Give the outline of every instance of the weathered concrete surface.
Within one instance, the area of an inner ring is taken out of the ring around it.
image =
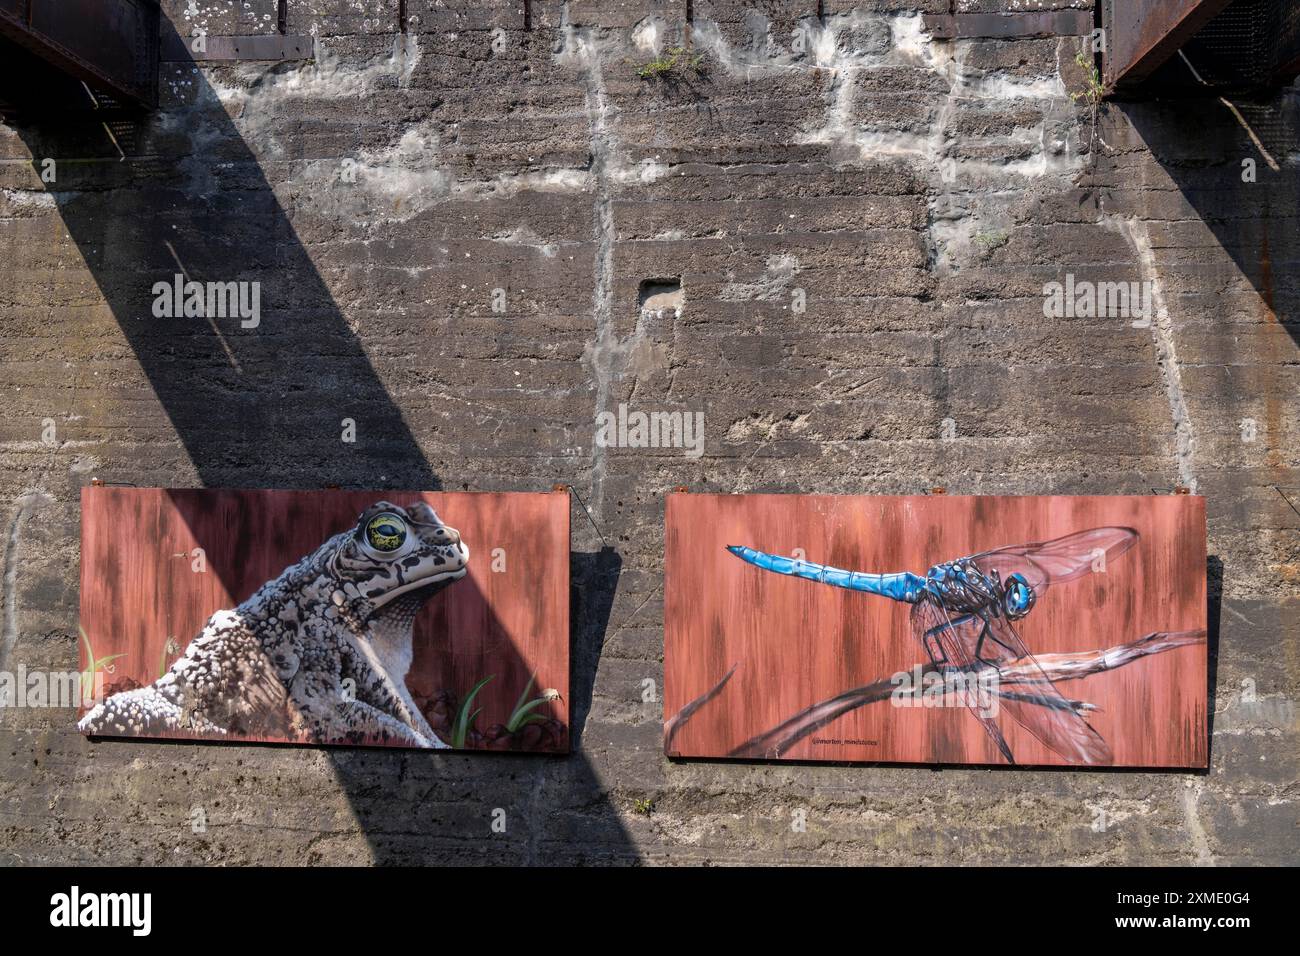
[[[1298,466],[1296,89],[1250,111],[1259,144],[1217,100],[1112,106],[1093,119],[1069,94],[1082,88],[1075,40],[931,42],[918,19],[949,4],[875,2],[810,4],[695,1],[691,58],[652,78],[638,72],[684,38],[681,2],[532,2],[527,32],[521,3],[409,1],[410,33],[396,36],[396,1],[292,0],[289,31],[319,35],[314,64],[167,67],[159,114],[134,128],[0,126],[0,342],[6,410],[0,422],[0,495],[6,503],[0,670],[76,667],[79,491],[92,475],[146,485],[430,487],[533,490],[569,481],[590,505],[611,549],[575,514],[575,708],[581,748],[567,760],[83,741],[68,710],[0,709],[0,862],[196,863],[533,861],[1279,863],[1297,859],[1300,526]],[[725,491],[1138,493],[1182,483],[1209,495],[1215,709],[1211,773],[1096,773],[670,763],[660,755],[660,706],[643,689],[661,678],[662,495],[675,485]],[[261,326],[152,318],[150,288],[180,264],[195,278],[263,283]],[[706,413],[705,452],[593,448],[595,414],[619,404]],[[1159,308],[1148,329],[1120,319],[1045,319],[1042,286],[1069,273],[1097,281],[1153,281]],[[274,2],[164,2],[180,32],[273,32]],[[641,283],[681,277],[683,307],[640,313]],[[358,444],[339,442],[341,418],[358,420]],[[490,832],[492,809],[506,809],[507,832]],[[57,181],[40,181],[44,157],[57,160]],[[1242,182],[1242,161],[1256,160],[1257,182]],[[492,290],[506,289],[506,312],[492,311]]]

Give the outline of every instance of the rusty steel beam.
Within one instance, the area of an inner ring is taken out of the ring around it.
[[[1103,77],[1107,87],[1113,90],[1136,85],[1148,77],[1179,50],[1203,27],[1228,6],[1231,0],[1105,0],[1102,7],[1106,42]]]
[[[1058,11],[994,14],[980,13],[924,15],[925,30],[935,39],[985,38],[990,39],[1064,36],[1082,36],[1090,34],[1094,25],[1091,11],[1065,10]]]
[[[19,44],[62,73],[74,77],[103,92],[124,105],[153,109],[157,102],[159,11],[158,0],[0,0],[0,36]]]

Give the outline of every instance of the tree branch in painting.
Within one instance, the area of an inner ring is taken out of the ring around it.
[[[1099,650],[1035,655],[1038,667],[1030,660],[1022,658],[1000,667],[999,696],[1047,705],[1047,701],[1013,690],[1018,685],[1041,683],[1039,668],[1053,682],[1072,680],[1119,668],[1142,658],[1206,641],[1206,632],[1202,629],[1182,632],[1152,632],[1132,642]],[[848,691],[808,707],[770,730],[752,738],[729,752],[728,756],[740,758],[778,758],[791,746],[844,714],[869,704],[889,699],[897,692],[906,693],[891,676]],[[922,675],[937,674],[954,684],[968,685],[969,675],[928,663],[921,668]],[[710,694],[687,706],[678,716],[674,731],[679,730],[690,709],[718,692],[726,682],[726,678]],[[1082,701],[1068,701],[1077,712],[1096,710],[1095,706]],[[917,685],[909,693],[920,693],[923,689]]]
[[[717,696],[727,684],[739,665],[737,662],[732,666],[718,683],[706,693],[696,698],[687,704],[675,715],[665,722],[663,734],[665,754],[672,755],[672,743],[678,731],[698,710]]]

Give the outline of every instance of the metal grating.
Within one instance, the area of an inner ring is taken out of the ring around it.
[[[1236,0],[1190,40],[1184,52],[1206,83],[1218,87],[1261,87],[1286,80],[1296,75],[1294,62],[1300,54],[1300,6],[1293,0]],[[1292,63],[1289,77],[1286,69]]]
[[[60,73],[86,83],[106,93],[119,102],[148,108],[157,104],[159,8],[156,0],[0,0],[0,36],[31,53]]]

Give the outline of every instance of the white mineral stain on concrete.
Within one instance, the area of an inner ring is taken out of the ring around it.
[[[719,294],[719,299],[726,301],[736,301],[749,300],[770,301],[788,294],[791,282],[799,270],[799,261],[795,256],[788,254],[772,255],[767,259],[764,273],[753,282],[727,282]]]
[[[1103,217],[1102,225],[1120,233],[1126,240],[1132,250],[1142,280],[1150,285],[1155,314],[1151,324],[1153,340],[1173,424],[1175,440],[1175,458],[1179,483],[1196,493],[1198,487],[1195,472],[1195,438],[1183,384],[1174,331],[1147,223],[1135,217],[1109,214]]]

